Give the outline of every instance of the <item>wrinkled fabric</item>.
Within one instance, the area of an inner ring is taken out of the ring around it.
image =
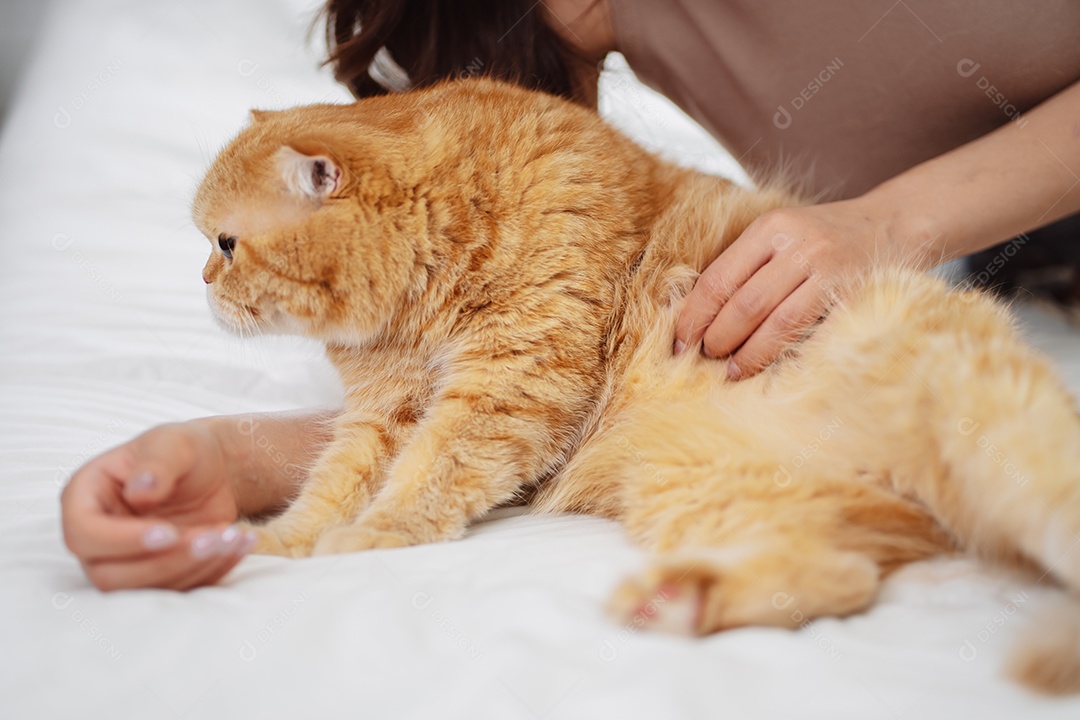
[[[616,583],[645,564],[615,523],[583,517],[541,518],[503,512],[456,543],[302,560],[250,556],[218,586],[186,593],[146,590],[103,594],[92,588],[61,540],[58,497],[70,471],[91,456],[158,423],[214,414],[336,405],[340,390],[320,348],[287,337],[242,341],[214,328],[199,273],[210,247],[187,218],[191,195],[212,154],[246,121],[248,108],[347,100],[303,40],[310,17],[299,2],[184,0],[57,0],[0,144],[0,606],[0,717],[168,720],[219,718],[582,718],[1076,718],[1080,700],[1042,700],[999,678],[1007,645],[1045,594],[1020,578],[982,569],[963,559],[919,564],[888,583],[877,607],[862,616],[818,621],[795,632],[750,628],[698,640],[644,633],[609,620],[602,608]],[[657,127],[676,160],[731,166],[667,105],[624,77],[608,78],[603,103],[615,120],[648,141]],[[1025,325],[1080,390],[1080,339],[1052,317],[1029,308]]]

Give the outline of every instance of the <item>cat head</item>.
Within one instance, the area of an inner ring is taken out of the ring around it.
[[[400,147],[400,135],[365,125],[360,103],[347,106],[310,106],[275,112],[253,111],[253,121],[216,158],[197,191],[193,209],[194,223],[210,242],[212,252],[202,272],[215,320],[232,332],[299,334],[348,345],[365,341],[387,321],[408,287],[415,255],[410,236],[418,229],[404,175],[408,167]]]

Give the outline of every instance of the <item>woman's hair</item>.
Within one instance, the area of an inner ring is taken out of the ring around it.
[[[358,98],[382,94],[405,86],[422,87],[448,78],[482,74],[576,100],[582,100],[570,69],[577,53],[549,27],[543,15],[543,4],[530,0],[328,0],[324,11],[329,52],[327,63],[332,65],[335,76]],[[393,78],[403,71],[407,78]]]

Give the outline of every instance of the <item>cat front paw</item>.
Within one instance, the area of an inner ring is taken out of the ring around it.
[[[273,523],[266,525],[255,525],[245,522],[236,523],[242,530],[254,533],[257,539],[250,554],[274,555],[294,558],[310,556],[311,542],[302,537],[283,533],[280,528],[276,528]]]
[[[372,549],[384,549],[405,547],[420,543],[404,532],[356,525],[347,525],[325,531],[315,544],[312,555],[325,555],[349,553]]]

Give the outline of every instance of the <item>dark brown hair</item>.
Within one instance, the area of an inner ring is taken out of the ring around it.
[[[377,54],[383,47],[406,74],[412,87],[424,87],[448,78],[481,74],[580,101],[582,96],[574,81],[571,66],[577,53],[549,27],[543,15],[543,4],[528,0],[328,0],[324,10],[329,57],[336,78],[345,84],[357,98],[387,93],[388,89],[370,73]]]

